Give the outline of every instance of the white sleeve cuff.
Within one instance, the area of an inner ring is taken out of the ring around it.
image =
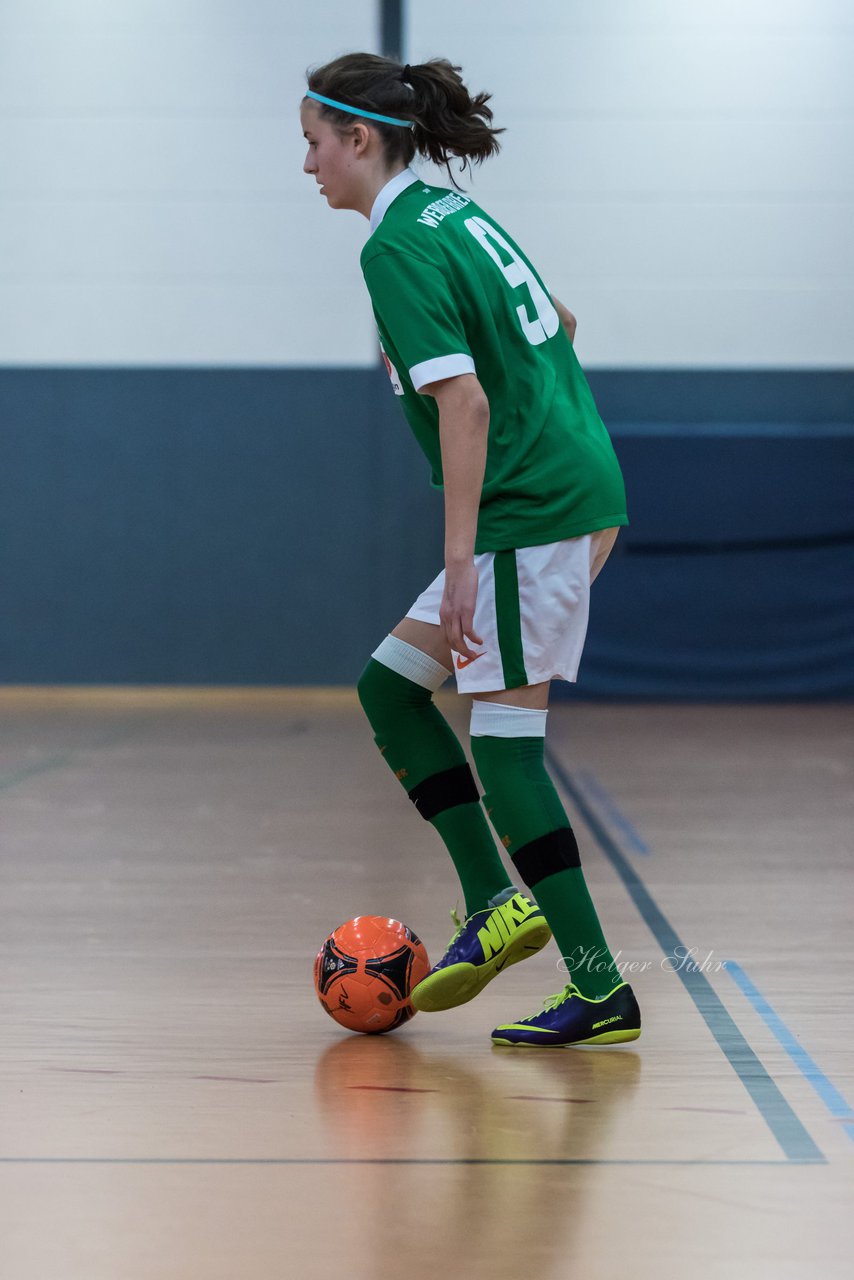
[[[416,391],[420,391],[422,387],[438,380],[476,372],[473,358],[467,354],[459,353],[431,359],[410,368],[409,374]]]

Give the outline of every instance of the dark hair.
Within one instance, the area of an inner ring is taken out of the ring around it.
[[[442,58],[411,66],[369,53],[346,54],[307,73],[308,88],[319,94],[361,109],[413,121],[413,129],[366,120],[381,136],[387,161],[409,164],[417,152],[436,164],[445,164],[452,183],[458,187],[449,167],[452,156],[462,159],[461,172],[500,151],[497,135],[505,130],[491,128],[492,110],[486,105],[492,95],[481,92],[473,98],[459,76],[461,68]],[[341,132],[361,118],[316,102],[322,116]]]

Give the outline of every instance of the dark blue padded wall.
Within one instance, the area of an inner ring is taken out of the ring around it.
[[[702,429],[688,437],[623,427],[614,440],[632,491],[632,522],[593,592],[591,629],[580,686],[589,695],[666,697],[765,698],[838,696],[854,693],[854,436],[825,428],[768,434],[745,427],[735,436]]]
[[[620,372],[590,375],[600,408],[610,425],[627,480],[631,521],[594,592],[590,633],[578,688],[590,696],[733,698],[839,697],[854,694],[854,377],[850,373],[762,372]]]
[[[359,371],[50,371],[6,371],[0,375],[0,543],[3,613],[0,625],[0,679],[5,682],[124,683],[328,684],[354,681],[367,655],[399,617],[409,599],[442,564],[437,502],[417,447],[387,408],[388,381],[385,375]]]
[[[0,371],[0,679],[6,683],[124,683],[330,684],[355,682],[367,655],[441,565],[441,504],[383,373],[353,370],[9,370]],[[741,698],[849,696],[854,690],[854,378],[852,373],[596,372],[590,380],[626,473],[632,521],[594,591],[591,629],[577,693],[587,696]]]

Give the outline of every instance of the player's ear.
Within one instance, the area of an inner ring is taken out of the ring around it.
[[[355,154],[361,156],[367,149],[370,139],[370,130],[368,126],[360,122],[356,122],[351,128],[351,132]]]

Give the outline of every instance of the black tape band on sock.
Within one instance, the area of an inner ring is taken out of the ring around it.
[[[566,869],[580,866],[580,855],[575,835],[571,828],[561,828],[536,839],[519,848],[511,857],[524,883],[530,888],[546,877]]]
[[[427,778],[413,788],[408,794],[423,818],[429,821],[442,811],[467,803],[479,803],[479,794],[469,765],[466,763],[435,774]]]

